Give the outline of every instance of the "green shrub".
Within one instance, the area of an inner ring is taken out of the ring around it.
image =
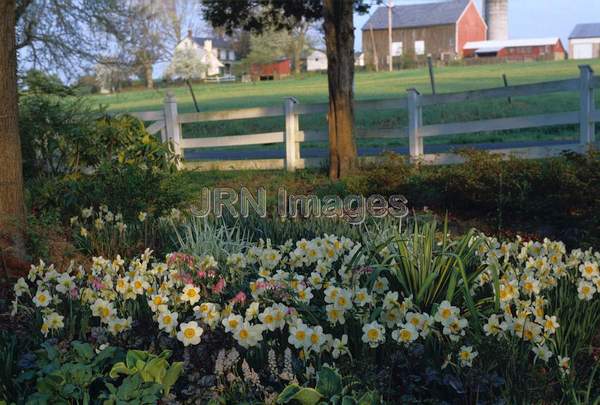
[[[20,97],[19,126],[22,143],[24,174],[27,179],[51,176],[68,175],[79,171],[93,161],[103,145],[96,135],[96,120],[102,115],[102,110],[94,108],[80,98],[65,98],[54,95],[40,94],[30,94]]]
[[[37,213],[49,211],[58,212],[63,219],[79,214],[80,208],[104,204],[121,213],[127,218],[135,218],[140,211],[153,212],[159,215],[180,204],[184,198],[181,176],[176,173],[177,159],[168,146],[147,132],[142,122],[133,117],[125,115],[114,117],[105,115],[101,109],[94,109],[82,98],[62,98],[52,95],[33,93],[21,98],[20,128],[23,141],[25,174],[28,181],[30,207]]]

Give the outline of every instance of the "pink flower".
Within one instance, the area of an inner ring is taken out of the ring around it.
[[[94,277],[91,282],[94,289],[100,290],[104,288],[104,284],[102,282],[98,277]]]
[[[231,301],[231,303],[236,304],[244,304],[247,298],[246,294],[242,291],[239,291]]]
[[[77,287],[74,287],[69,291],[71,299],[77,299],[79,297],[79,293]]]
[[[212,292],[215,294],[220,294],[223,290],[225,287],[225,282],[224,278],[220,278],[218,282],[212,287]]]
[[[174,252],[168,256],[167,264],[170,266],[174,264],[176,265],[181,264],[185,264],[190,267],[194,267],[194,257],[190,255],[184,253],[178,252]]]
[[[197,276],[200,278],[204,278],[208,275],[207,274],[205,271],[201,270],[200,270],[197,272]]]

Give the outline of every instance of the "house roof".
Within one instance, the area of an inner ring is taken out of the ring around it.
[[[205,46],[204,45],[205,40],[211,40],[212,42],[212,47],[214,48],[225,49],[231,49],[232,47],[231,42],[228,40],[224,38],[218,37],[192,37],[193,40],[201,47]]]
[[[392,9],[392,28],[405,28],[442,25],[452,24],[457,22],[469,4],[471,0],[448,0],[426,3],[394,6]],[[373,14],[363,26],[362,30],[377,29],[388,29],[388,6],[382,6],[377,8]]]
[[[543,38],[521,39],[507,40],[485,41],[480,41],[468,42],[465,44],[463,49],[475,49],[479,50],[488,49],[495,49],[499,50],[504,48],[534,46],[545,46],[557,44],[561,39],[557,37],[552,37],[548,38]]]
[[[600,23],[590,23],[588,24],[580,24],[576,25],[569,37],[569,39],[583,38],[593,38],[600,37]]]

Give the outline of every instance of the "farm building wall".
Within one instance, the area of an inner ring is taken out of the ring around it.
[[[497,52],[490,53],[489,55],[480,55],[479,58],[493,58],[499,60],[526,61],[531,60],[562,60],[566,59],[566,51],[559,40],[556,44],[552,45],[513,46],[505,46]],[[466,58],[470,58],[477,57],[476,53],[476,49],[465,49],[462,55]]]
[[[582,38],[578,39],[574,38],[569,41],[569,54],[572,59],[581,59],[596,58],[600,58],[600,38]]]
[[[432,54],[434,59],[456,55],[456,35],[455,24],[424,27],[392,29],[392,43],[402,43],[402,56],[394,56],[394,62],[398,59],[404,58],[413,59],[423,58],[428,54]],[[372,42],[374,42],[379,65],[381,67],[387,66],[388,46],[388,30],[373,30],[373,41],[371,39],[371,31],[365,28],[362,32],[362,39],[363,49],[365,56],[365,64],[370,66],[374,65]],[[422,55],[417,55],[415,44],[416,41],[424,41],[424,51]]]
[[[498,57],[509,60],[562,60],[566,57],[564,48],[559,44],[553,46],[548,45],[544,46],[518,47],[505,48],[498,52]]]
[[[260,64],[255,64],[251,65],[250,74],[253,80],[270,80],[283,78],[289,76],[291,73],[291,62],[288,58],[284,60],[278,61],[270,63]]]
[[[457,53],[462,56],[462,53],[464,46],[467,42],[478,41],[483,41],[487,39],[487,27],[477,8],[472,1],[467,7],[457,24],[456,35]]]

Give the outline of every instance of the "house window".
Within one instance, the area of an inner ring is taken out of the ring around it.
[[[227,58],[227,51],[222,49],[221,51],[220,49],[219,59],[224,60],[228,59]]]
[[[229,51],[229,60],[233,60],[231,61],[235,60],[235,52],[233,51]]]
[[[415,41],[415,54],[418,55],[424,55],[425,53],[425,42],[423,41]]]
[[[402,56],[403,54],[403,43],[401,42],[392,42],[392,56]]]

